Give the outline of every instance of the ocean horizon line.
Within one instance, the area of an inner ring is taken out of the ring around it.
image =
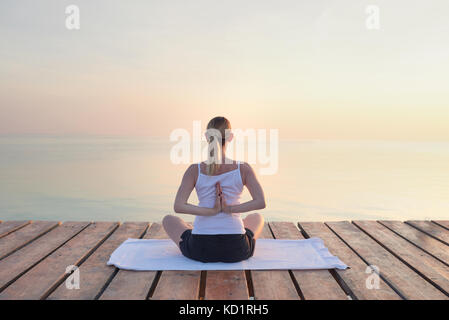
[[[85,134],[71,133],[63,134],[41,133],[0,133],[0,139],[17,138],[26,138],[33,139],[31,138],[70,139],[136,139],[140,140],[149,139],[162,141],[163,140],[169,141],[169,135],[139,135],[117,134]],[[311,138],[289,137],[281,137],[280,135],[279,140],[283,142],[355,142],[378,143],[404,143],[443,144],[449,144],[449,140],[420,140],[398,139],[377,139],[359,138],[361,139],[353,138]]]

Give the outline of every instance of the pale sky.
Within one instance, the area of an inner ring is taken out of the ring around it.
[[[412,1],[400,0],[313,0],[244,0],[141,1],[83,0],[1,0],[0,8],[0,134],[78,134],[167,136],[175,128],[191,129],[193,120],[202,120],[205,124],[212,116],[223,115],[230,119],[235,128],[279,128],[280,138],[317,139],[369,139],[449,141],[449,0]],[[65,26],[65,7],[71,3],[80,7],[80,30],[67,30]],[[366,26],[366,5],[377,5],[380,10],[380,30],[369,30]]]

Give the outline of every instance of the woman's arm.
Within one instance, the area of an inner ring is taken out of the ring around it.
[[[230,206],[226,205],[226,203],[220,187],[219,193],[221,194],[221,199],[222,211],[228,213],[242,213],[254,210],[263,209],[266,207],[265,199],[263,190],[251,166],[245,162],[241,164],[242,173],[242,177],[243,183],[248,189],[253,199],[252,200],[238,205]]]
[[[196,215],[205,216],[210,216],[215,214],[220,211],[220,199],[218,195],[218,187],[217,190],[217,195],[216,202],[214,208],[209,208],[201,207],[194,205],[188,203],[188,199],[195,185],[196,178],[197,166],[192,164],[186,171],[184,175],[180,186],[177,192],[174,204],[174,212],[179,213]]]

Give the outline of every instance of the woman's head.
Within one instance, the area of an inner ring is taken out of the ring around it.
[[[223,151],[225,147],[227,142],[231,141],[232,137],[230,121],[224,117],[215,117],[210,120],[207,126],[206,137],[209,144],[207,164],[207,169],[206,171],[208,175],[213,175],[217,171],[219,166],[222,162],[223,155]]]

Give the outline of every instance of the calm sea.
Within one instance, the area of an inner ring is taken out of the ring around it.
[[[170,162],[170,150],[173,145],[166,139],[143,138],[79,137],[8,137],[0,137],[0,220],[34,219],[67,221],[72,220],[159,221],[165,214],[172,213],[173,199],[187,164],[175,165]],[[267,197],[267,208],[262,211],[268,221],[315,221],[361,219],[449,219],[449,143],[356,141],[281,141],[279,148],[279,168],[276,174],[258,176]],[[249,199],[249,193],[245,191],[244,201]],[[196,202],[194,191],[190,201]],[[193,220],[193,216],[183,216],[188,220]],[[256,172],[262,167],[255,165]]]

